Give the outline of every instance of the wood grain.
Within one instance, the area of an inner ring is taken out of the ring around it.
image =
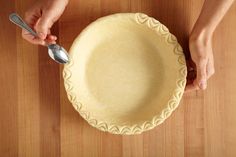
[[[139,135],[129,136],[114,135],[102,132],[88,125],[73,108],[68,100],[63,86],[62,71],[63,67],[51,61],[48,56],[45,48],[32,45],[21,39],[21,31],[8,21],[8,14],[15,11],[22,15],[30,5],[34,3],[34,0],[14,0],[10,2],[0,1],[0,47],[1,51],[0,66],[0,83],[1,87],[0,102],[0,156],[9,157],[69,157],[157,157],[219,157],[223,156],[230,157],[236,157],[236,96],[236,75],[235,70],[236,62],[236,30],[236,4],[234,4],[215,32],[213,45],[216,65],[216,74],[209,82],[208,90],[185,94],[179,107],[166,122],[152,130]],[[54,25],[53,32],[58,34],[60,43],[68,50],[75,37],[91,22],[102,16],[120,12],[142,12],[154,17],[167,26],[173,34],[175,34],[183,47],[187,57],[189,57],[188,48],[188,36],[199,14],[203,1],[185,0],[174,0],[170,1],[158,0],[71,0],[59,22]]]

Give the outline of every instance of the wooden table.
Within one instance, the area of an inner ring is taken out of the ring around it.
[[[6,1],[0,0],[0,47],[1,51],[0,64],[0,84],[1,88],[0,101],[0,156],[5,157],[95,157],[180,157],[184,156],[195,157],[236,157],[236,75],[235,71],[236,63],[236,19],[236,4],[234,4],[216,31],[214,37],[214,52],[216,65],[216,73],[209,83],[208,90],[185,94],[179,107],[165,123],[152,130],[139,135],[129,136],[114,135],[102,132],[88,125],[73,108],[68,100],[63,86],[62,71],[63,67],[51,61],[48,56],[45,48],[32,45],[22,39],[20,30],[8,21],[8,14],[15,11],[22,15],[34,0],[18,0]],[[83,0],[72,0],[58,23],[54,26],[54,32],[59,35],[59,42],[68,49],[74,39],[89,23],[102,16],[119,12],[142,12],[154,17],[167,26],[177,37],[187,55],[188,49],[188,36],[204,1],[186,0]]]

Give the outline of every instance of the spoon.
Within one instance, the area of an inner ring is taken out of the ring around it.
[[[49,44],[47,45],[48,49],[48,53],[51,58],[58,63],[63,64],[68,63],[69,61],[69,56],[67,52],[64,48],[57,44]],[[38,37],[37,33],[26,24],[18,14],[14,13],[13,13],[9,15],[9,20],[15,24],[23,29],[24,29],[33,35],[33,36]]]

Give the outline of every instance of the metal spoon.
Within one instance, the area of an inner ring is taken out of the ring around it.
[[[48,49],[48,53],[51,58],[55,61],[61,64],[64,64],[69,62],[69,56],[66,50],[62,47],[57,44],[49,44],[47,45]],[[18,14],[14,13],[13,13],[9,15],[9,20],[15,24],[23,29],[24,29],[33,35],[33,36],[38,37],[37,33],[26,24]]]

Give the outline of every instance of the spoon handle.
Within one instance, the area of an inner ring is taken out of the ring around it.
[[[9,16],[9,20],[15,24],[23,29],[24,29],[30,33],[34,36],[37,37],[38,36],[36,32],[32,30],[33,29],[29,27],[18,14],[14,13],[11,13]]]

